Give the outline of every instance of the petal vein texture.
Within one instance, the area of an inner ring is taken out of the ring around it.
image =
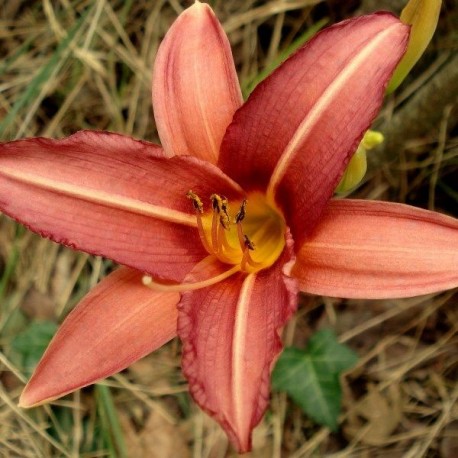
[[[191,204],[185,194],[190,188],[206,197],[215,192],[234,197],[240,197],[241,189],[211,164],[191,157],[166,158],[158,146],[120,135],[103,132],[82,131],[65,139],[55,140],[40,138],[21,140],[0,145],[0,209],[38,233],[59,243],[94,254],[104,256],[131,267],[161,278],[179,281],[207,254],[200,241]]]
[[[301,291],[335,297],[374,299],[408,297],[436,292],[458,286],[458,220],[443,215],[401,204],[373,201],[351,200],[334,200],[329,206],[313,233],[300,248],[293,274],[299,281]]]
[[[281,342],[278,334],[280,329],[295,310],[297,302],[297,282],[288,276],[292,263],[291,241],[274,267],[250,275],[238,274],[212,287],[185,293],[179,305],[178,333],[183,343],[183,370],[189,381],[191,394],[197,403],[220,423],[239,452],[248,451],[251,447],[251,431],[262,418],[268,403],[270,388],[270,373],[272,365],[281,349]],[[218,271],[219,267],[206,265],[191,273],[198,278],[206,270],[206,276],[213,270]]]
[[[177,305],[179,301],[179,293],[155,293],[142,285],[142,273],[125,268],[120,268],[102,281],[84,298],[68,316],[54,337],[21,396],[20,406],[29,407],[58,397],[120,371],[139,359],[160,347],[176,335]]]
[[[196,2],[182,13],[169,30],[160,48],[156,59],[153,76],[153,104],[156,122],[161,142],[168,156],[179,155],[192,155],[216,164],[223,135],[235,112],[242,105],[242,97],[228,39],[210,7],[204,3]]]
[[[246,103],[237,112],[224,137],[219,163],[223,171],[240,183],[247,191],[253,189],[268,190],[283,210],[296,242],[300,243],[313,228],[326,204],[332,195],[349,160],[380,108],[388,79],[405,50],[409,28],[387,12],[342,22],[319,33],[256,88]],[[253,169],[257,174],[253,180]]]

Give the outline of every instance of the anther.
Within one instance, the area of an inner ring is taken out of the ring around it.
[[[200,198],[190,189],[186,194],[187,198],[191,200],[194,208],[196,211],[197,224],[199,235],[203,245],[207,252],[211,253],[212,252],[209,244],[207,240],[202,221],[203,208],[203,204]]]
[[[229,215],[225,212],[220,214],[220,223],[223,228],[227,230],[229,229],[230,225],[230,220]]]
[[[244,244],[245,248],[243,250],[243,254],[241,263],[241,267],[242,271],[247,272],[250,270],[248,266],[255,269],[262,267],[262,263],[253,260],[249,252],[255,250],[255,246],[253,242],[249,238],[245,233],[244,236]]]
[[[212,229],[212,244],[214,252],[222,255],[223,246],[226,246],[227,244],[224,233],[220,231],[217,222],[218,221],[217,217],[219,214],[219,219],[220,227],[224,228],[225,230],[229,229],[230,223],[230,219],[227,208],[228,208],[228,201],[225,196],[221,196],[217,194],[213,194],[209,197],[212,203],[213,210]]]
[[[250,250],[254,251],[255,250],[255,246],[254,244],[245,233],[244,236],[244,243],[245,247],[249,249]]]
[[[236,214],[235,221],[237,224],[239,223],[245,218],[246,214],[245,208],[246,208],[247,201],[248,200],[244,199],[241,204],[239,212]]]
[[[224,196],[222,194],[221,199],[221,210],[225,213],[227,214],[228,212],[228,207],[227,209],[228,203],[228,199]]]
[[[213,210],[218,212],[219,213],[220,213],[222,204],[222,198],[217,194],[212,194],[210,197],[210,199],[212,203]]]
[[[230,223],[230,217],[228,211],[228,200],[225,196],[221,196],[221,212],[220,221],[221,225],[226,229],[229,229]]]
[[[191,200],[194,208],[196,210],[200,213],[203,213],[203,204],[201,200],[198,196],[199,195],[195,194],[192,190],[190,190],[186,193],[186,197]]]

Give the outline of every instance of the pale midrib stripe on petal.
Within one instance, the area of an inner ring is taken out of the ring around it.
[[[196,81],[197,88],[198,90],[194,93],[197,95],[196,100],[200,112],[207,138],[211,148],[215,162],[218,157],[219,152],[217,148],[211,127],[208,120],[207,113],[205,109],[205,102],[203,101],[203,97],[200,97],[199,94],[203,94],[202,88],[202,84],[203,80],[199,71],[197,58],[193,60],[193,69],[196,76],[195,82]]]
[[[243,430],[244,415],[243,414],[245,406],[243,393],[244,393],[245,386],[243,381],[246,369],[244,364],[246,349],[246,340],[248,320],[249,306],[253,288],[256,277],[256,274],[249,274],[243,282],[236,306],[236,313],[234,327],[234,332],[232,346],[232,397],[235,416],[237,424],[239,430]]]
[[[301,145],[307,138],[319,120],[321,115],[329,106],[333,102],[335,95],[343,89],[348,81],[352,78],[359,68],[375,51],[380,43],[384,41],[394,27],[398,27],[398,24],[394,24],[383,31],[371,40],[352,60],[340,73],[322,94],[313,107],[302,122],[282,153],[275,167],[270,180],[267,191],[267,195],[271,198],[273,198],[277,188],[291,162],[296,155]]]
[[[418,254],[419,248],[397,247],[388,246],[366,245],[335,244],[314,242],[306,242],[304,245],[304,249],[309,249],[328,250],[333,251],[337,250],[341,251],[364,252],[384,252],[391,253],[414,254]],[[445,247],[441,249],[433,247],[429,250],[423,246],[421,249],[423,254],[428,253],[435,256],[441,252],[445,253],[449,255],[452,254],[450,248]]]
[[[165,221],[193,227],[197,227],[197,222],[195,217],[182,212],[164,207],[142,202],[128,197],[118,196],[113,195],[104,191],[93,189],[87,189],[68,183],[55,181],[28,173],[6,168],[2,168],[0,174],[11,179],[47,190],[56,192],[90,202],[113,208],[120,209],[133,213],[151,217]]]

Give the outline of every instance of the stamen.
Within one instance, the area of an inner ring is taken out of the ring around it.
[[[142,283],[146,286],[156,291],[171,292],[182,292],[200,289],[206,287],[213,285],[227,278],[240,271],[241,269],[240,265],[235,265],[235,266],[219,275],[210,278],[199,282],[189,283],[173,284],[169,284],[161,283],[155,280],[150,276],[145,275],[142,279]]]
[[[222,198],[217,194],[212,194],[210,197],[211,203],[212,201],[213,210],[218,212],[219,214],[221,210],[222,201]]]
[[[207,252],[211,254],[212,252],[211,248],[207,240],[207,239],[203,226],[202,218],[199,212],[196,213],[197,220],[197,224],[199,236],[204,247]]]
[[[227,240],[224,227],[220,225],[219,224],[217,233],[218,243],[218,251],[215,253],[218,258],[219,259],[224,262],[231,263],[231,258],[230,258],[225,254],[224,250],[229,251],[232,249],[229,244]]]
[[[221,253],[223,252],[224,240],[226,239],[225,234],[225,230],[223,225],[221,223],[218,227],[217,233],[218,245],[218,252]]]
[[[192,190],[189,190],[186,195],[186,197],[192,201],[194,207],[199,213],[203,213],[203,204],[201,200],[198,196],[199,195],[195,194]]]
[[[212,194],[210,198],[212,203],[213,210],[212,227],[212,243],[213,249],[215,253],[222,253],[222,240],[218,240],[223,236],[225,239],[225,235],[219,230],[217,215],[219,215],[219,223],[224,229],[228,229],[230,224],[230,218],[228,212],[228,199],[224,196],[220,196],[217,194]]]
[[[239,235],[239,241],[243,236],[243,255],[241,263],[241,267],[242,271],[248,272],[247,265],[249,265],[255,268],[263,267],[263,264],[255,261],[251,258],[250,251],[255,251],[255,246],[254,244],[247,235],[242,233],[241,228],[241,223],[238,223]]]
[[[247,201],[248,200],[244,199],[240,207],[239,211],[236,215],[235,220],[236,225],[237,223],[237,233],[239,241],[239,242],[242,252],[244,252],[245,248],[245,237],[243,233],[241,222],[245,217],[246,215],[246,209]]]
[[[263,267],[264,265],[264,264],[260,262],[254,261],[250,253],[248,248],[247,253],[247,260],[248,264],[257,269]]]
[[[225,196],[221,196],[221,207],[220,222],[224,229],[229,229],[230,225],[230,217],[228,211],[228,200]]]
[[[218,251],[218,210],[213,207],[214,208],[212,220],[211,234],[212,240],[212,247],[214,252],[217,253]]]
[[[220,218],[221,218],[221,222],[223,225],[225,229],[228,229],[230,225],[230,217],[228,211],[228,200],[225,196],[221,196],[222,199],[221,204],[221,208],[222,214]]]
[[[224,196],[220,196],[214,195],[213,201],[216,201],[218,203],[219,213],[219,223],[217,231],[217,256],[224,262],[231,262],[231,259],[225,255],[224,251],[232,251],[232,248],[229,244],[226,235],[226,230],[229,230],[230,226],[230,218],[228,212],[228,199]],[[216,210],[213,214],[216,215]]]
[[[250,251],[254,251],[255,250],[255,246],[254,244],[247,235],[244,235],[244,240],[245,248],[243,252],[243,256],[241,264],[243,270],[247,271],[246,270],[247,264],[255,268],[259,268],[263,266],[263,264],[255,261],[253,259],[251,256]]]
[[[248,272],[252,271],[252,269],[248,269],[248,265],[255,269],[263,268],[264,264],[263,263],[257,262],[252,259],[250,252],[251,249],[247,246],[243,252],[243,256],[241,262],[241,270],[244,272]]]
[[[268,203],[255,196],[254,216],[247,214],[247,199],[240,201],[239,209],[234,218],[230,213],[228,199],[223,195],[214,193],[210,196],[212,216],[208,211],[204,212],[204,206],[198,195],[190,189],[186,195],[192,202],[196,215],[198,231],[205,250],[220,261],[228,265],[229,270],[214,278],[195,283],[173,284],[165,284],[160,281],[145,277],[145,282],[149,284],[151,288],[162,291],[186,291],[205,287],[230,276],[233,272],[241,271],[249,274],[270,266],[275,260],[283,247],[281,242],[274,244],[270,232],[271,228],[280,236],[283,229],[282,221]],[[257,251],[251,237],[263,246]],[[256,205],[260,199],[260,208]],[[245,233],[244,229],[248,230],[249,236]],[[264,228],[264,222],[269,225]],[[236,228],[231,228],[234,223]]]
[[[235,221],[237,223],[239,223],[245,218],[246,214],[246,209],[247,201],[245,198],[242,202],[239,212],[236,214]]]
[[[223,212],[227,214],[228,210],[227,209],[228,203],[228,199],[224,196],[222,194],[221,199],[221,208]]]
[[[237,233],[241,250],[242,250],[242,253],[245,249],[245,238],[243,232],[242,226],[240,222],[238,222],[237,225]]]
[[[212,251],[206,237],[204,229],[201,215],[203,212],[203,204],[201,200],[198,195],[191,190],[189,190],[186,195],[192,201],[194,209],[196,210],[196,214],[197,224],[199,236],[204,247],[207,252],[211,254]]]
[[[223,235],[222,240],[224,249],[230,253],[234,253],[235,250],[234,249],[229,243],[226,236],[226,233],[222,231],[223,233]]]
[[[242,272],[248,272],[247,265],[248,264],[249,250],[248,248],[245,248],[241,262],[241,268]]]
[[[249,239],[249,238],[245,233],[244,237],[244,241],[245,247],[246,247],[250,250],[255,250],[255,246],[253,242]]]

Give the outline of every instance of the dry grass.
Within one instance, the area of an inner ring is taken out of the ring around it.
[[[111,263],[59,247],[16,226],[9,218],[0,217],[0,457],[122,456],[122,441],[130,457],[219,457],[234,456],[222,431],[191,403],[179,368],[181,347],[175,341],[98,387],[83,390],[47,406],[28,411],[17,409],[16,403],[27,376],[11,350],[12,339],[26,324],[44,319],[57,322],[111,267]],[[285,330],[285,342],[303,345],[316,328],[326,325],[334,326],[340,338],[360,354],[359,364],[344,378],[345,394],[340,433],[334,434],[313,424],[283,394],[273,394],[271,409],[255,432],[253,457],[298,457],[319,456],[348,457],[458,457],[458,332],[457,293],[448,293],[399,301],[345,301],[305,297],[299,313]],[[35,135],[61,137],[83,128],[106,129],[157,141],[150,103],[151,68],[160,40],[185,3],[178,0],[148,0],[131,1],[85,0],[0,1],[0,136],[4,139]],[[403,201],[457,215],[457,189],[458,151],[456,94],[451,93],[447,105],[438,106],[440,122],[431,122],[421,135],[401,137],[401,147],[388,152],[387,159],[372,168],[364,185],[356,192],[359,197]],[[240,79],[245,89],[285,48],[319,21],[328,18],[330,22],[371,7],[370,1],[271,0],[267,1],[216,0],[212,3],[231,39]],[[449,0],[436,38],[429,52],[395,99],[389,99],[378,124],[384,127],[402,111],[412,114],[409,103],[415,93],[446,73],[446,64],[457,51],[456,21],[458,14]],[[403,2],[390,2],[396,8]]]

